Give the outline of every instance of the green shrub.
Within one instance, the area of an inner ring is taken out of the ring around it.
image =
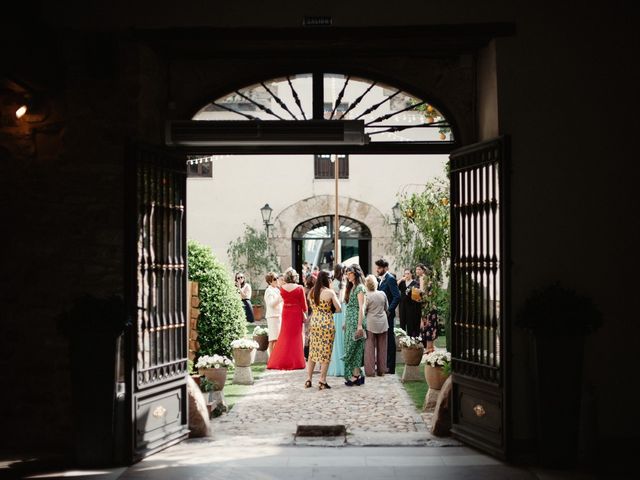
[[[188,244],[189,280],[199,282],[200,312],[198,323],[198,341],[200,345],[199,355],[205,354],[209,355],[218,354],[227,356],[231,355],[230,341],[243,337],[246,333],[244,309],[239,295],[227,270],[214,256],[209,247],[202,245],[191,239]]]

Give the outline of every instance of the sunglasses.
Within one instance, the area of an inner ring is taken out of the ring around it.
[[[239,276],[235,278],[239,279],[244,279],[244,277],[242,276]]]

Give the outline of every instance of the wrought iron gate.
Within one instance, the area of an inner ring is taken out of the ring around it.
[[[507,198],[506,166],[509,144],[504,136],[497,139],[458,149],[451,154],[451,306],[453,393],[453,419],[452,432],[459,439],[502,458],[507,456],[507,439],[506,400],[508,391],[506,363],[508,343],[505,315],[508,311],[506,291],[508,287],[508,245],[506,240]]]
[[[181,440],[188,435],[186,376],[187,372],[186,219],[186,163],[183,158],[175,157],[160,149],[136,145],[131,147],[127,165],[127,206],[129,238],[127,266],[128,304],[131,321],[127,345],[127,402],[130,414],[128,437],[130,460],[135,461]]]

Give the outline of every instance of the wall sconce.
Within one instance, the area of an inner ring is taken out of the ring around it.
[[[269,236],[269,227],[274,225],[271,223],[269,223],[273,209],[270,207],[268,203],[267,203],[260,209],[264,225],[265,225],[267,237]]]
[[[401,210],[400,206],[398,202],[396,202],[396,203],[392,208],[392,212],[393,222],[391,222],[395,227],[395,233],[397,234],[398,230],[398,226],[400,222],[401,216]]]
[[[26,93],[18,104],[19,105],[15,112],[15,117],[19,120],[25,121],[29,123],[36,123],[44,121],[49,115],[49,111],[46,104],[40,96],[34,96]]]
[[[23,104],[16,109],[15,114],[16,118],[19,119],[21,118],[27,113],[28,109],[27,105],[25,104]]]

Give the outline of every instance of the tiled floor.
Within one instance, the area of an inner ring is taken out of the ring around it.
[[[0,478],[14,478],[53,479],[68,478],[94,480],[228,480],[295,480],[299,479],[366,480],[429,480],[472,479],[476,480],[527,479],[553,480],[560,479],[589,480],[597,477],[569,472],[538,471],[511,466],[466,447],[364,447],[350,446],[338,447],[258,446],[243,448],[221,446],[197,440],[190,440],[170,448],[128,468],[83,470],[54,468],[20,476],[0,464]]]

